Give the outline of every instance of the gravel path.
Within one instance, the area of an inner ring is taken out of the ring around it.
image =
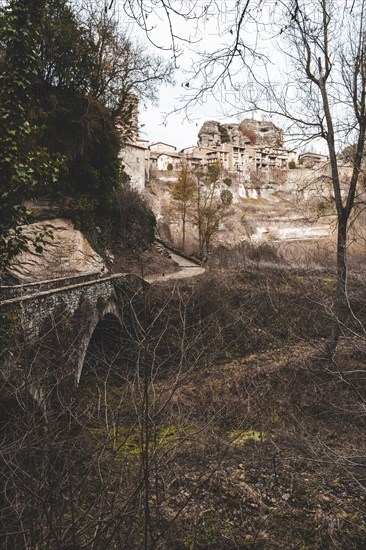
[[[178,255],[170,251],[169,251],[171,259],[181,268],[180,270],[172,273],[146,276],[145,279],[148,283],[162,282],[168,279],[182,279],[191,277],[199,275],[205,273],[205,268],[198,265],[193,262]]]

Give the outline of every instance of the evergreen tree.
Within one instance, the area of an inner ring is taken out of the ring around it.
[[[178,209],[182,223],[182,250],[185,251],[186,222],[189,209],[193,203],[196,195],[196,183],[194,175],[188,165],[186,163],[179,172],[177,181],[172,190],[172,197],[177,203]]]
[[[37,45],[39,34],[39,25],[44,9],[44,2],[37,0],[11,0],[6,8],[1,11],[0,20],[0,40],[3,56],[3,61],[0,72],[0,275],[12,257],[33,243],[37,251],[41,251],[42,235],[38,233],[32,237],[26,236],[21,226],[29,221],[29,214],[24,205],[24,200],[33,195],[36,188],[45,186],[56,179],[58,174],[59,162],[52,159],[44,148],[34,145],[35,128],[31,123],[38,58]]]

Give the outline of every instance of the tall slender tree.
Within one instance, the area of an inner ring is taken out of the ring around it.
[[[362,161],[365,146],[366,120],[366,0],[347,0],[342,3],[335,0],[300,0],[282,1],[271,4],[266,11],[262,9],[266,3],[239,0],[231,12],[226,12],[225,23],[220,30],[222,45],[204,53],[192,69],[191,84],[186,95],[187,104],[193,104],[208,91],[221,92],[230,114],[242,115],[246,112],[260,112],[265,116],[276,117],[287,123],[287,129],[294,139],[303,143],[322,141],[328,151],[331,175],[330,182],[337,223],[337,245],[336,258],[337,282],[333,303],[334,322],[326,352],[331,355],[335,350],[346,319],[348,305],[347,288],[347,256],[348,234],[358,194],[362,189],[363,176]],[[349,176],[342,175],[340,153],[348,144],[356,144]],[[253,36],[254,49],[249,47],[248,36]],[[271,49],[267,48],[264,37],[268,38]],[[260,35],[263,41],[256,40]]]
[[[186,229],[186,222],[190,207],[193,205],[196,195],[196,183],[194,174],[186,162],[178,173],[178,178],[172,190],[172,198],[176,201],[178,210],[182,224],[182,250],[185,251]]]
[[[312,138],[317,137],[325,141],[329,156],[332,194],[337,218],[337,250],[336,254],[337,280],[333,306],[334,322],[327,346],[327,351],[331,356],[335,350],[344,326],[348,306],[347,289],[347,257],[348,231],[358,189],[363,180],[362,163],[365,147],[366,125],[366,9],[365,0],[347,1],[341,4],[332,0],[319,0],[310,3],[306,0],[293,0],[285,9],[281,28],[291,47],[286,50],[293,68],[294,82],[298,88],[298,96],[292,99],[284,94],[277,93],[278,100],[275,109],[289,120],[294,128]],[[342,160],[338,154],[350,139],[356,144],[349,175],[342,174],[341,167]],[[272,88],[272,106],[275,93]]]

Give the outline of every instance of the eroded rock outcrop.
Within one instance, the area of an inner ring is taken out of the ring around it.
[[[246,119],[239,123],[220,123],[214,120],[206,121],[201,128],[198,135],[198,145],[201,147],[218,147],[225,142],[242,147],[249,145],[261,147],[267,146],[272,147],[283,147],[283,131],[277,127],[270,121],[259,121],[250,119]]]
[[[198,145],[201,147],[218,147],[221,143],[221,136],[219,130],[219,123],[216,121],[205,121],[198,133]]]
[[[242,135],[250,139],[252,145],[260,146],[279,147],[283,147],[283,130],[277,127],[270,121],[258,121],[251,119],[244,119],[239,125],[239,130]]]
[[[12,283],[27,283],[50,279],[95,273],[102,274],[107,271],[104,261],[92,248],[81,232],[75,229],[71,221],[66,219],[55,219],[50,221],[44,221],[29,225],[23,232],[29,234],[44,231],[50,232],[53,237],[46,237],[43,253],[38,254],[34,251],[33,247],[28,251],[18,255],[12,262],[7,274]]]

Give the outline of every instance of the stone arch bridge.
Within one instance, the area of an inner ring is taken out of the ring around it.
[[[1,320],[0,331],[0,375],[3,381],[13,384],[20,384],[26,373],[31,372],[28,387],[31,394],[39,403],[45,402],[47,382],[45,375],[41,372],[47,362],[57,364],[61,378],[68,380],[68,387],[72,386],[77,387],[80,380],[85,357],[91,338],[99,322],[109,316],[122,321],[123,311],[133,297],[140,295],[148,283],[133,274],[116,274],[100,278],[94,274],[0,288],[0,312]],[[55,350],[54,356],[45,357],[45,351],[39,352],[41,342],[46,342],[44,348]],[[47,341],[52,342],[52,346],[47,345]],[[35,359],[38,349],[37,362]]]

